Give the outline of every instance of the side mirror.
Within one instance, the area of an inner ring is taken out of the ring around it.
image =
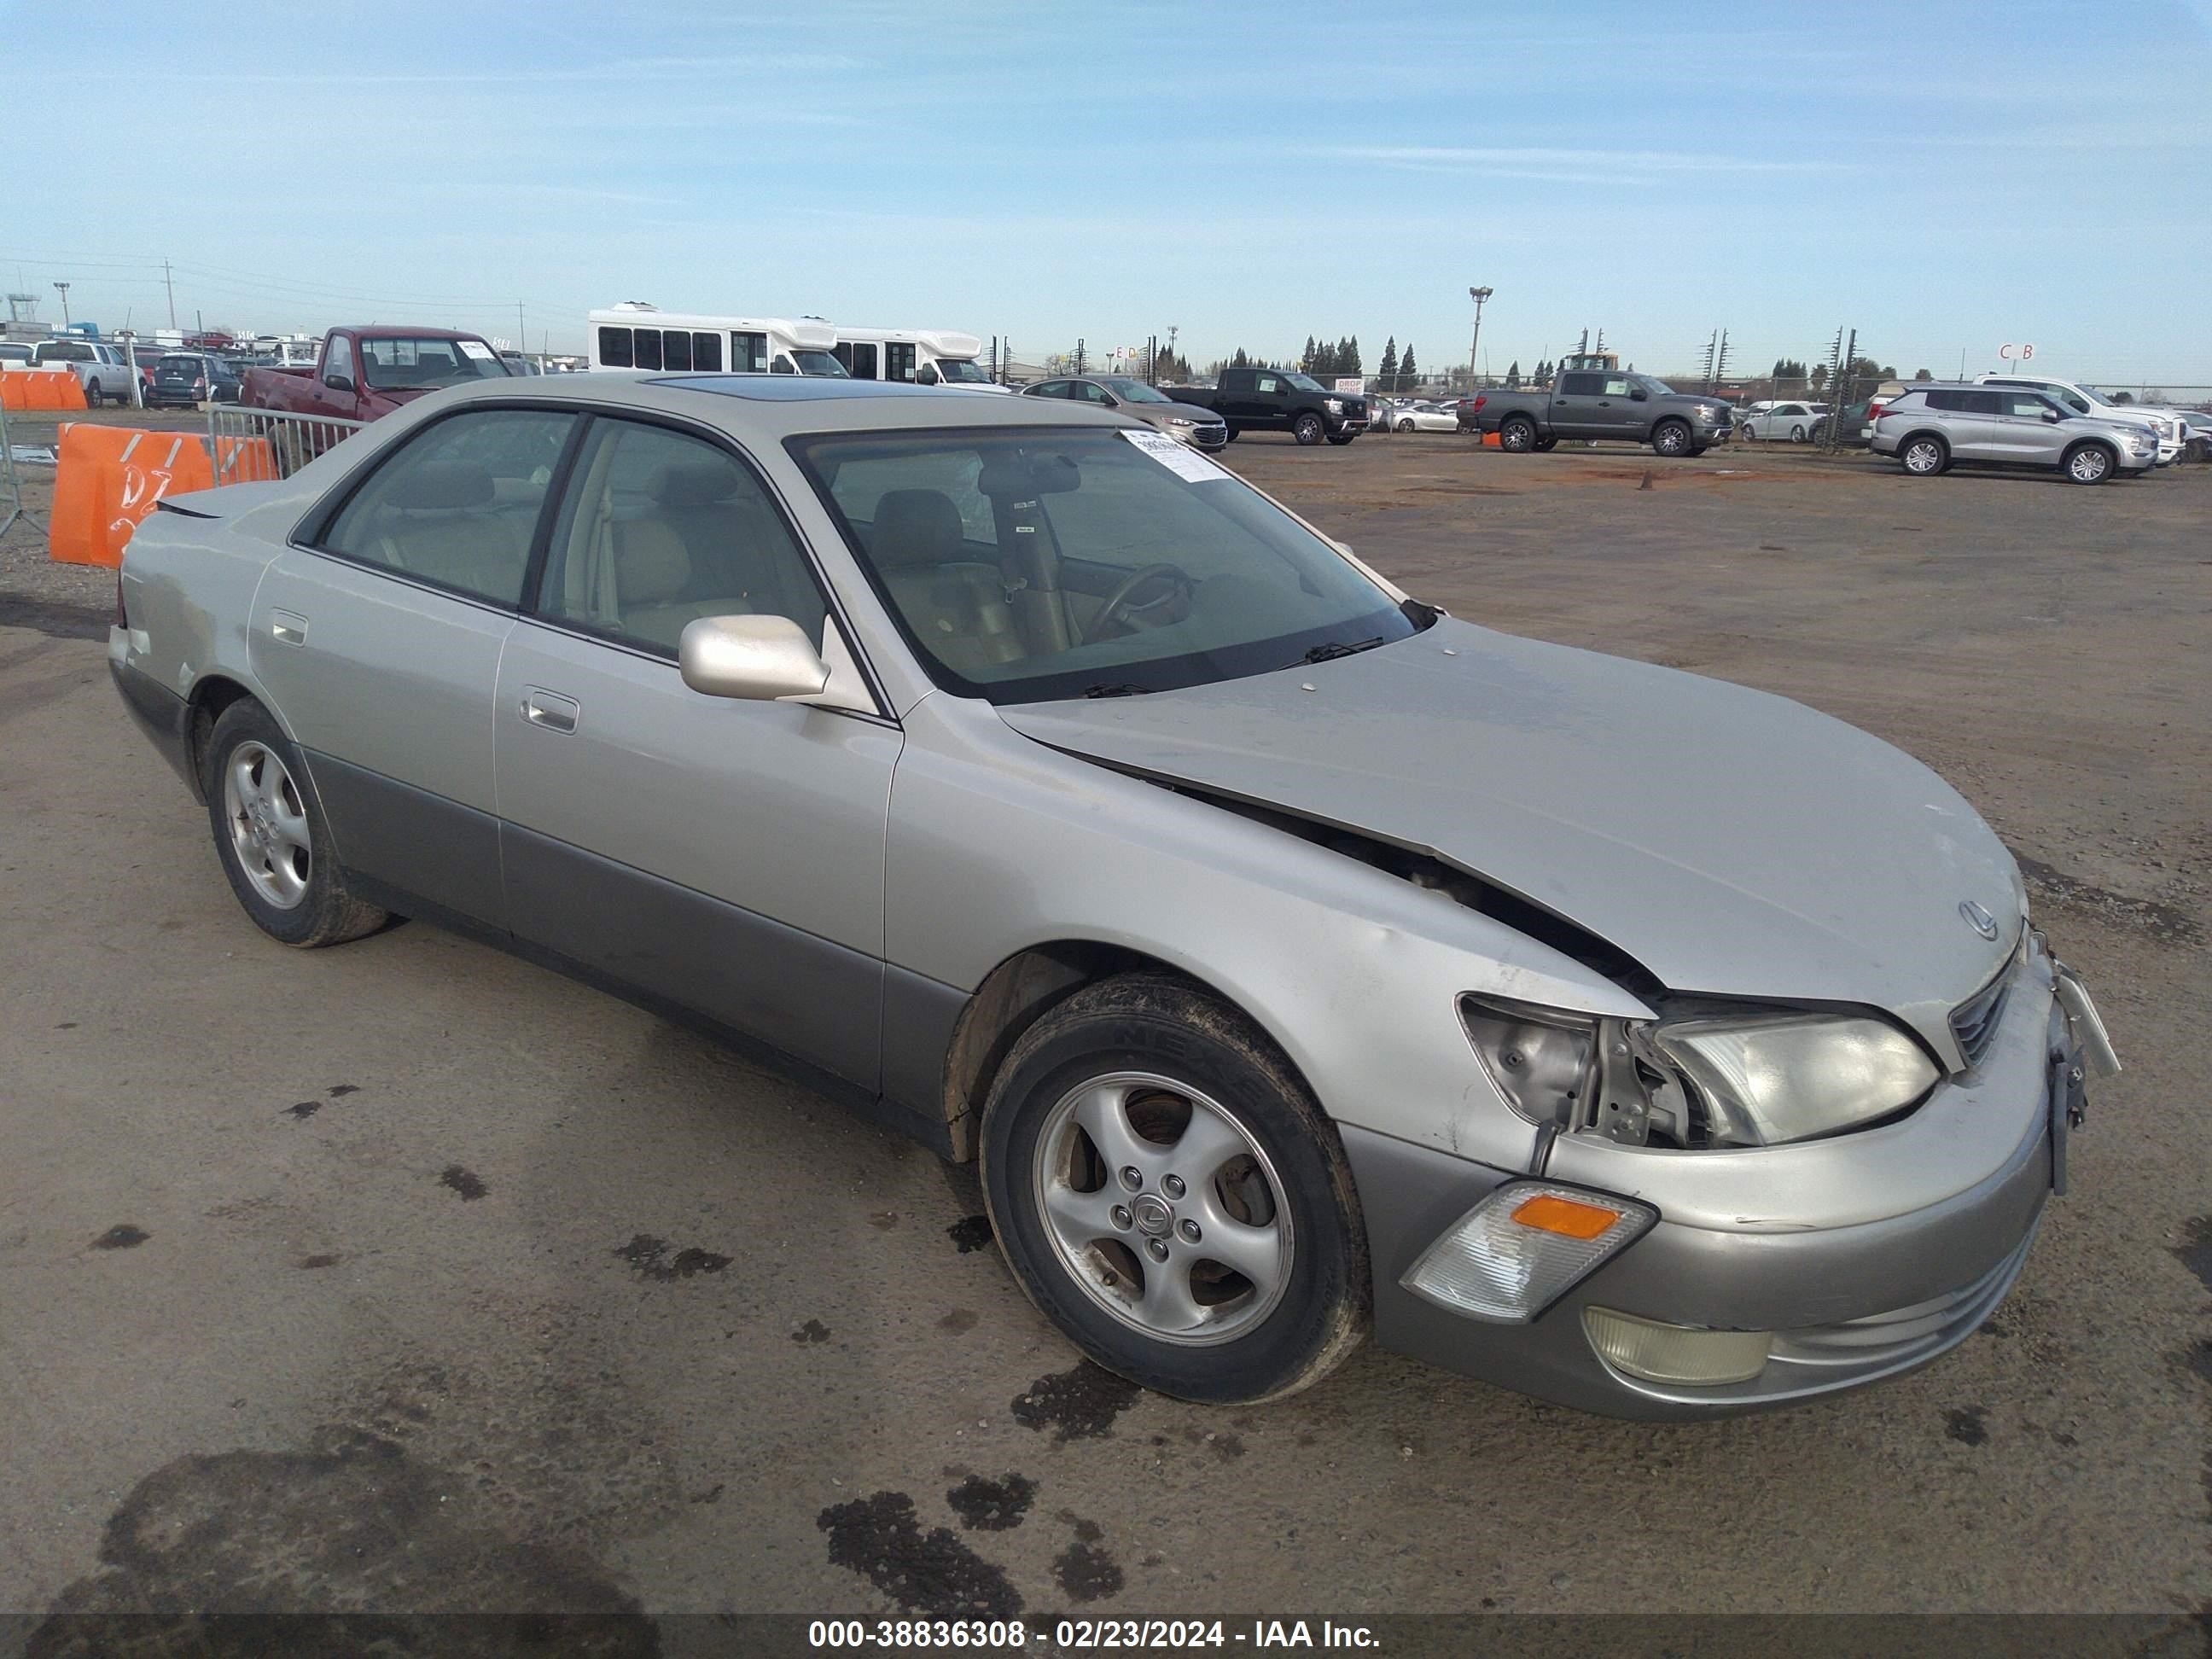
[[[1636,402],[1644,402],[1649,400],[1649,394],[1641,389],[1634,389],[1630,393],[1631,400]]]
[[[688,687],[704,695],[747,701],[800,699],[819,696],[828,685],[830,671],[798,623],[787,617],[771,615],[734,615],[697,619],[686,625],[680,635],[678,654],[681,676]]]
[[[355,390],[355,383],[351,377],[342,374],[331,374],[325,375],[324,383],[329,390],[350,392]]]
[[[924,365],[918,370],[915,377],[917,383],[926,386],[934,386],[940,383],[940,376],[933,365]]]
[[[2045,410],[2042,415],[2041,418],[2045,423],[2057,424],[2063,418],[2056,410]]]

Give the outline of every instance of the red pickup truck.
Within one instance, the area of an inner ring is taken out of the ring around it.
[[[477,336],[434,328],[374,325],[333,328],[325,338],[318,362],[312,368],[254,367],[245,371],[240,406],[353,422],[370,422],[431,391],[480,379],[506,377],[510,371],[495,349]]]

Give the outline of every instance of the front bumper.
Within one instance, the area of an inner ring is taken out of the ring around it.
[[[1346,1125],[1340,1127],[1367,1211],[1377,1340],[1387,1348],[1533,1395],[1608,1416],[1651,1420],[1692,1420],[1789,1404],[1898,1375],[1930,1362],[1968,1337],[1999,1304],[2021,1269],[2053,1181],[2051,1054],[2069,1042],[2039,955],[2015,987],[2002,1036],[1977,1073],[1948,1084],[1916,1116],[1932,1156],[1957,1141],[1943,1117],[2001,1116],[2011,1146],[1948,1199],[1905,1213],[1841,1225],[1792,1229],[1785,1219],[1746,1220],[1741,1230],[1685,1223],[1665,1199],[1668,1159],[1760,1158],[1764,1152],[1633,1153],[1657,1163],[1633,1195],[1660,1208],[1660,1222],[1527,1325],[1485,1324],[1430,1302],[1400,1282],[1423,1252],[1495,1187],[1523,1177]],[[1660,1383],[1629,1376],[1601,1358],[1584,1330],[1583,1310],[1593,1306],[1686,1328],[1774,1332],[1768,1363],[1750,1381],[1711,1387]],[[1848,1158],[1853,1136],[1825,1144]],[[1559,1178],[1563,1160],[1555,1152],[1548,1176]]]

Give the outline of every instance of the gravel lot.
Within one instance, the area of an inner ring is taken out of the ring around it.
[[[230,900],[198,811],[118,712],[96,642],[111,579],[46,569],[19,532],[0,554],[0,976],[10,1086],[0,1095],[0,1372],[11,1477],[0,1491],[0,1612],[219,1606],[833,1613],[1410,1611],[2128,1611],[2167,1617],[2184,1652],[2212,1588],[2212,1143],[2191,1032],[2210,1030],[2212,467],[2087,489],[2031,477],[1906,477],[1866,460],[1719,452],[1675,465],[1622,450],[1506,458],[1448,436],[1392,436],[1316,452],[1247,438],[1227,458],[1420,596],[1478,623],[1677,665],[1788,694],[1870,729],[1930,763],[1978,804],[2023,860],[2044,925],[2096,990],[2129,1071],[2100,1089],[2023,1279],[1985,1333],[1916,1376],[1807,1409],[1700,1427],[1645,1427],[1577,1416],[1367,1351],[1321,1389],[1269,1408],[1211,1412],[1136,1393],[1082,1365],[1029,1309],[983,1237],[973,1179],[631,1007],[419,924],[307,957],[265,943]]]

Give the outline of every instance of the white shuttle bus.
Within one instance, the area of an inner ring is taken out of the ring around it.
[[[646,302],[630,301],[588,313],[589,368],[689,372],[771,373],[841,378],[848,373],[835,350],[838,335],[831,325],[818,319],[750,318],[669,313]]]
[[[852,378],[1006,390],[994,385],[987,368],[979,362],[984,343],[975,336],[952,331],[840,327],[836,330],[835,354]]]

